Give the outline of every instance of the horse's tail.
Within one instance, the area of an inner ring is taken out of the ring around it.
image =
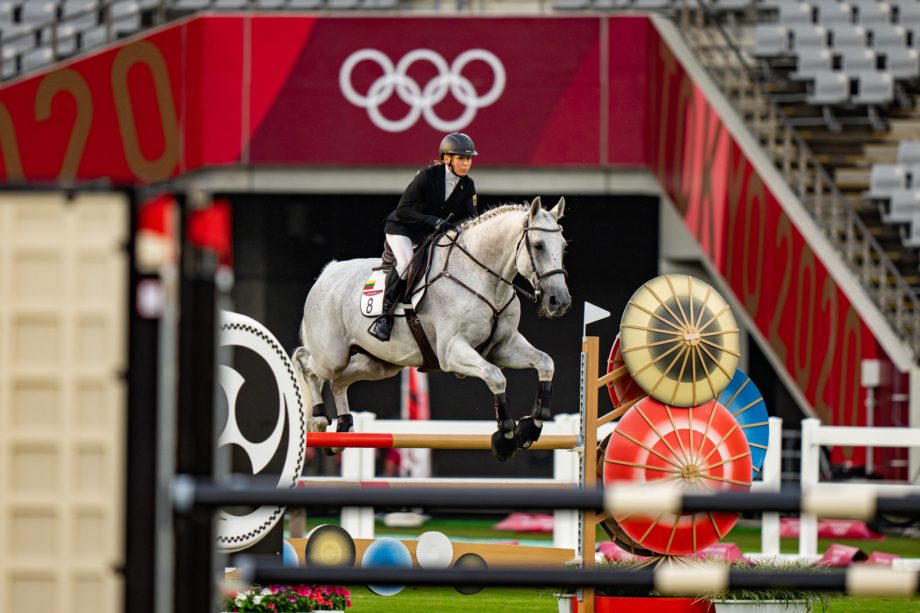
[[[308,377],[310,373],[309,363],[311,355],[307,347],[306,336],[305,323],[302,318],[299,330],[299,338],[302,346],[296,347],[291,356],[292,361],[298,374],[302,389],[309,394],[310,391]]]

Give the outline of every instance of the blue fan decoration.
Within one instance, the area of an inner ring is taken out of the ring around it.
[[[724,406],[739,423],[750,447],[754,481],[760,479],[769,439],[768,413],[762,396],[758,389],[751,379],[741,369],[736,369],[733,378],[718,398],[718,402]]]
[[[412,568],[412,557],[407,547],[400,541],[394,538],[384,537],[377,539],[368,546],[362,559],[362,567],[379,567]],[[383,596],[392,596],[401,592],[406,587],[402,585],[391,585],[367,585],[368,589],[375,594]]]

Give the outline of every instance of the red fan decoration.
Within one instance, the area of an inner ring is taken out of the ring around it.
[[[669,481],[685,486],[689,490],[750,490],[752,470],[750,448],[739,424],[725,408],[715,400],[696,407],[672,408],[650,397],[641,400],[621,418],[605,452],[603,478],[605,486],[621,482],[635,483]],[[738,514],[702,512],[691,514],[677,515],[665,513],[652,516],[614,515],[615,522],[636,546],[666,555],[684,555],[704,549],[723,538],[738,520]]]

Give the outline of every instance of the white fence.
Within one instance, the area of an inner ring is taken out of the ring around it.
[[[801,487],[803,492],[820,490],[850,496],[861,493],[871,497],[876,493],[888,495],[920,493],[920,485],[880,483],[856,483],[849,481],[842,483],[820,483],[819,474],[820,446],[885,447],[920,447],[920,428],[886,427],[858,427],[822,426],[820,420],[812,418],[802,420],[801,457]],[[817,558],[818,533],[816,515],[802,513],[800,522],[799,545],[799,556],[803,558]]]

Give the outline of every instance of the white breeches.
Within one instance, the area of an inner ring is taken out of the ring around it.
[[[413,244],[411,238],[403,235],[385,234],[386,240],[396,259],[396,270],[400,277],[404,276],[407,268],[413,256]]]

